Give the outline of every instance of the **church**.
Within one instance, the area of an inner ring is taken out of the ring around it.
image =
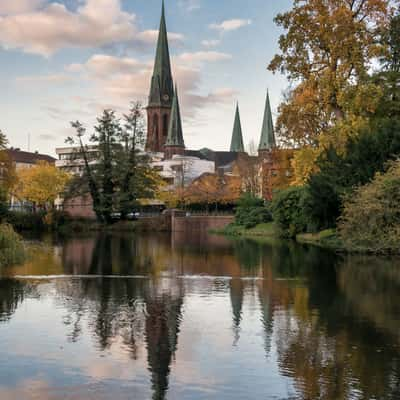
[[[230,172],[233,164],[239,159],[252,159],[262,163],[262,159],[269,160],[273,151],[276,147],[276,142],[270,103],[268,93],[266,100],[264,118],[258,150],[258,156],[249,156],[245,150],[239,110],[239,106],[237,103],[231,142],[229,151],[216,151],[206,148],[199,150],[191,150],[186,148],[185,144],[178,90],[174,83],[171,65],[164,3],[163,1],[153,74],[151,79],[147,110],[147,133],[146,150],[152,157],[154,167],[159,170],[162,176],[172,184],[176,184],[177,172],[183,163],[191,165],[186,174],[186,184],[204,173],[213,173],[221,170]],[[184,179],[180,176],[178,180]]]

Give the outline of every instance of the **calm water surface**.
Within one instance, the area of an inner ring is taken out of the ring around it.
[[[339,257],[319,249],[281,242],[231,241],[215,236],[187,237],[154,235],[102,235],[64,240],[45,238],[35,243],[31,253],[31,261],[21,266],[0,270],[0,400],[55,400],[124,399],[185,400],[216,399],[220,400],[273,399],[400,399],[400,263],[398,259],[359,257]]]

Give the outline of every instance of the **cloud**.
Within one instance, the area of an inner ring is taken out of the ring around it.
[[[179,0],[179,6],[185,10],[186,11],[190,12],[201,8],[200,0]]]
[[[47,83],[52,84],[63,83],[69,81],[73,79],[71,76],[65,74],[59,73],[61,74],[53,74],[38,76],[24,76],[18,77],[16,78],[16,82],[22,84],[40,84]]]
[[[2,0],[0,3],[0,15],[11,15],[30,12],[35,10],[44,4],[45,0]]]
[[[200,51],[198,52],[188,53],[184,53],[176,57],[175,60],[180,63],[191,64],[199,64],[205,62],[216,62],[228,60],[232,59],[232,55],[225,53],[213,51]]]
[[[121,0],[84,0],[75,11],[70,11],[62,3],[52,3],[36,8],[42,4],[42,0],[33,0],[36,6],[28,7],[31,0],[16,0],[21,4],[17,6],[3,7],[4,12],[8,11],[5,16],[0,16],[0,45],[6,48],[14,48],[21,49],[26,52],[48,56],[64,47],[81,47],[85,48],[96,47],[125,42],[138,45],[153,45],[157,37],[157,31],[139,31],[136,25],[136,16],[121,10]],[[171,41],[182,41],[184,36],[171,32],[170,37]],[[10,12],[15,8],[16,14]]]
[[[117,109],[123,109],[127,107],[130,101],[139,100],[146,102],[153,68],[153,62],[142,62],[132,58],[112,56],[108,55],[98,54],[93,56],[83,64],[74,64],[66,68],[77,72],[81,78],[92,82],[98,98],[105,98]],[[174,78],[179,87],[183,113],[186,117],[191,118],[195,116],[198,109],[202,108],[211,103],[220,103],[231,101],[235,92],[231,89],[219,89],[205,95],[198,94],[201,82],[201,73],[200,64],[206,62],[217,62],[223,60],[230,59],[231,55],[215,52],[197,52],[193,53],[184,53],[174,58]]]
[[[226,20],[218,24],[213,24],[209,25],[210,28],[216,30],[220,31],[221,33],[226,32],[233,31],[252,24],[252,22],[250,19],[244,20],[246,19],[233,19],[229,20]]]
[[[205,47],[214,47],[218,46],[221,42],[220,40],[216,39],[212,40],[204,40],[200,43]]]

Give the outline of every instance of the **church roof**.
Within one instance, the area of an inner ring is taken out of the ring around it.
[[[149,99],[149,106],[165,106],[170,107],[173,99],[173,80],[172,76],[167,31],[165,17],[165,11],[164,2],[163,0],[162,8],[162,12],[159,30],[156,55]]]
[[[183,136],[182,124],[180,110],[178,94],[177,88],[176,87],[173,99],[172,106],[170,121],[167,139],[165,145],[166,146],[185,147]]]
[[[275,138],[273,122],[271,109],[269,95],[267,91],[267,95],[265,107],[264,117],[259,148],[259,150],[270,150],[276,146],[276,140]]]
[[[230,149],[231,152],[244,152],[244,148],[242,130],[240,118],[239,107],[237,103],[235,118]]]

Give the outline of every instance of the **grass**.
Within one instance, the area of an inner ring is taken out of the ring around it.
[[[276,225],[272,222],[267,223],[263,223],[256,226],[252,228],[246,229],[245,227],[233,224],[231,224],[224,228],[220,230],[213,231],[212,233],[225,234],[223,235],[232,236],[259,237],[264,236],[271,237],[277,235]]]
[[[336,230],[332,229],[328,229],[317,233],[307,233],[299,234],[295,237],[297,242],[302,243],[316,245],[321,247],[333,249],[338,251],[342,251],[346,250],[344,244],[338,236]]]

